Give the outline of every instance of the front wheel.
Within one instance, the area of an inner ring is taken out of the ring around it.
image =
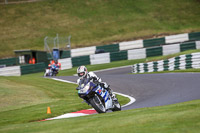
[[[97,94],[95,94],[95,96],[93,98],[89,99],[89,101],[92,107],[99,113],[105,113],[106,111],[105,106],[102,102]]]

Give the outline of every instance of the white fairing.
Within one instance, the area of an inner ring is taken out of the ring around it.
[[[47,75],[49,76],[50,72],[50,69],[46,69],[44,76],[48,76]]]
[[[96,91],[98,94],[101,95],[101,97],[103,97],[105,101],[105,107],[107,111],[108,109],[113,108],[113,103],[108,91],[103,88],[102,88],[99,86],[99,88]],[[104,90],[106,91],[104,92]],[[102,90],[101,89],[102,89]]]

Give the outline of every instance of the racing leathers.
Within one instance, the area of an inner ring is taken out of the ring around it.
[[[116,95],[111,92],[113,92],[112,89],[111,90],[109,86],[106,82],[102,82],[101,78],[100,78],[93,72],[88,72],[86,76],[84,77],[82,77],[77,80],[77,84],[80,84],[80,80],[84,78],[86,78],[92,80],[92,82],[99,84],[99,85],[107,90],[111,96],[113,100],[117,100],[115,96]]]

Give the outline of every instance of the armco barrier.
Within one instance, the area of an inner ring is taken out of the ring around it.
[[[91,65],[98,64],[109,63],[113,61],[125,60],[142,59],[147,58],[145,57],[159,56],[173,54],[178,53],[181,51],[183,51],[191,49],[200,49],[200,41],[195,41],[197,42],[185,42],[181,44],[175,44],[160,46],[159,47],[147,48],[136,49],[125,51],[121,51],[109,53],[94,54],[92,55],[68,58],[66,59],[69,61],[65,61],[64,65],[68,65],[69,67],[64,68],[60,67],[63,69],[67,69],[71,68],[71,65],[74,66],[86,65],[91,64]],[[155,63],[152,65],[156,66],[160,64],[160,61],[158,64]],[[164,64],[165,64],[169,61],[165,61]],[[138,66],[143,67],[145,66],[140,66],[140,65]],[[170,59],[169,62],[170,64]],[[61,65],[62,67],[62,62]]]
[[[180,44],[180,49],[181,53],[183,51],[189,50],[196,49],[196,42],[185,42],[187,43]]]
[[[164,45],[163,48],[163,55],[166,55],[178,53],[180,52],[180,44],[175,44],[171,45]]]
[[[20,66],[12,66],[8,67],[0,68],[0,76],[20,76],[21,74]]]
[[[71,58],[66,58],[64,59],[59,59],[58,62],[61,63],[61,70],[70,69],[72,68],[72,63]]]
[[[119,49],[120,51],[125,50],[134,49],[139,48],[143,48],[143,40],[139,40],[135,41],[128,41],[119,43]]]
[[[118,52],[114,52],[110,53],[110,57],[111,63],[113,61],[126,60],[127,60],[128,56],[127,58],[127,51],[120,51]]]
[[[79,56],[90,55],[94,54],[96,50],[103,50],[106,52],[104,53],[111,52],[109,53],[116,52],[126,50],[128,50],[140,48],[147,48],[151,47],[162,46],[167,44],[168,45],[174,43],[179,43],[179,44],[186,41],[195,41],[200,40],[200,32],[195,32],[193,33],[188,33],[173,35],[163,37],[159,38],[155,38],[140,40],[128,41],[120,42],[116,44],[105,45],[99,46],[95,46],[82,48],[72,49],[71,52],[71,57],[75,57]]]
[[[200,68],[200,52],[196,52],[198,53],[186,54],[188,55],[182,55],[168,59],[169,60],[164,60],[152,62],[144,63],[134,64],[132,67],[132,73],[138,73],[151,72],[166,71],[177,70],[181,69],[181,70],[185,69],[194,68]]]
[[[195,32],[187,34],[189,35],[189,40],[193,41],[200,40],[200,32]]]
[[[189,37],[187,33],[186,34],[182,34],[176,35],[166,36],[165,39],[165,43],[167,44],[180,42],[184,42],[189,40]]]
[[[89,55],[87,56],[73,57],[72,58],[72,66],[75,66],[86,65],[90,64],[90,59]],[[61,65],[62,65],[62,64],[61,63]]]
[[[119,44],[110,44],[110,45],[96,46],[96,49],[99,50],[103,49],[105,52],[118,52],[119,50]]]
[[[71,57],[71,53],[70,50],[66,51],[64,50],[60,52],[60,57],[61,59],[66,58],[70,58]]]
[[[159,46],[165,44],[165,38],[164,37],[162,38],[149,39],[143,40],[143,47],[146,47],[144,48],[148,47]]]
[[[91,65],[98,64],[110,63],[110,53],[100,53],[102,54],[98,54],[90,55],[90,59]]]
[[[196,49],[200,49],[200,41],[196,41]]]
[[[128,50],[128,60],[141,59],[147,58],[146,57],[146,48],[140,48],[142,49],[138,49]]]
[[[146,51],[146,57],[159,56],[163,55],[162,48],[163,47],[156,47],[152,48],[147,48]]]
[[[83,48],[73,49],[71,51],[71,57],[75,57],[79,56],[88,55],[95,54],[96,48],[97,47],[93,46],[91,47],[87,47]]]
[[[29,64],[20,66],[21,70],[21,75],[33,73],[41,72],[45,70],[45,63],[41,62],[43,63],[31,64]]]
[[[19,63],[19,59],[17,58],[9,58],[7,59],[0,59],[0,65],[13,66]]]

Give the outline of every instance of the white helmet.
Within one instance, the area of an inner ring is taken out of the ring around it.
[[[77,73],[79,77],[84,78],[82,77],[86,77],[87,73],[87,68],[84,66],[79,66],[77,69]]]

